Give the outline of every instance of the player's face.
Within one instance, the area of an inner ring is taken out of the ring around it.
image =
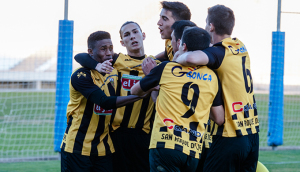
[[[104,40],[97,41],[95,47],[91,52],[89,49],[89,54],[97,61],[100,63],[102,63],[107,60],[112,59],[113,51],[113,45],[111,39],[102,39]]]
[[[177,42],[181,41],[179,40],[176,41],[175,34],[174,36],[174,31],[172,31],[171,38],[171,44],[173,48],[173,52],[176,53],[178,50],[178,46]]]
[[[122,37],[121,44],[126,47],[127,51],[131,52],[135,52],[141,50],[139,49],[143,49],[143,41],[145,38],[145,34],[141,32],[139,26],[134,23],[131,23],[126,25],[121,28],[121,33]]]
[[[171,26],[174,24],[175,20],[172,15],[172,12],[168,10],[164,9],[162,9],[160,14],[160,18],[157,24],[160,27],[158,27],[160,31],[161,37],[163,39],[171,39],[171,35],[172,31]]]

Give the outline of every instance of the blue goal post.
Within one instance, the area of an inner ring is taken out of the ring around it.
[[[275,31],[277,32],[272,32],[272,53],[271,66],[270,85],[269,100],[268,123],[268,139],[267,144],[274,147],[278,146],[283,144],[283,133],[284,99],[284,83],[283,79],[284,75],[284,59],[285,37],[285,32]]]
[[[66,109],[70,98],[69,94],[69,87],[70,77],[72,73],[72,68],[73,46],[73,34],[74,22],[69,20],[59,20],[59,37],[58,41],[57,64],[57,68],[56,89],[55,112],[54,137],[54,151],[60,152],[60,147],[66,127]]]

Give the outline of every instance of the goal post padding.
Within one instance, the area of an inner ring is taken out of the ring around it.
[[[278,146],[283,144],[283,127],[284,119],[283,121],[284,105],[284,79],[283,81],[284,73],[284,60],[285,32],[275,31],[277,32],[272,32],[272,53],[271,66],[270,87],[269,100],[268,123],[268,140],[267,142],[269,146]]]
[[[54,144],[54,151],[60,152],[60,146],[66,127],[66,110],[68,102],[70,98],[69,93],[69,87],[70,77],[72,73],[72,68],[73,46],[73,32],[74,22],[69,20],[59,20],[59,37],[58,41],[57,62],[57,69],[56,90],[55,111]]]

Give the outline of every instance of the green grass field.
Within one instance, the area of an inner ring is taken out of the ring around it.
[[[0,95],[0,160],[4,158],[15,158],[43,156],[49,156],[58,155],[53,150],[54,122],[55,94],[54,92],[2,92]],[[292,96],[287,94],[284,99],[284,146],[300,146],[300,96],[298,95]],[[271,171],[300,171],[300,150],[289,150],[283,151],[260,151],[260,156],[259,160]],[[36,161],[34,162],[4,163],[0,163],[0,172],[5,171],[60,171],[60,161]],[[256,98],[260,123],[260,147],[267,147],[268,113],[268,105],[269,97],[265,94],[255,94]]]
[[[300,170],[300,150],[288,150],[282,151],[260,151],[259,157],[259,161],[263,163],[269,170],[271,172],[299,172]],[[33,172],[37,171],[42,172],[55,172],[60,171],[60,161],[56,160],[58,161],[40,161],[30,162],[8,163],[0,163],[0,172]]]

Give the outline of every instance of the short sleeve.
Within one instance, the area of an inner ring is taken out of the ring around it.
[[[222,95],[222,88],[221,83],[217,75],[218,81],[218,91],[213,102],[212,106],[217,106],[224,105]]]
[[[88,99],[92,92],[93,92],[100,89],[97,85],[95,85],[91,76],[91,73],[89,69],[85,68],[80,68],[72,74],[71,79],[71,84],[75,90],[81,93],[84,97]]]
[[[220,42],[220,44],[218,43],[219,44],[214,44],[214,46],[212,47],[207,48],[203,50],[202,50],[208,57],[209,61],[207,65],[209,68],[214,69],[218,69],[221,65],[225,56],[225,49],[222,45]]]

